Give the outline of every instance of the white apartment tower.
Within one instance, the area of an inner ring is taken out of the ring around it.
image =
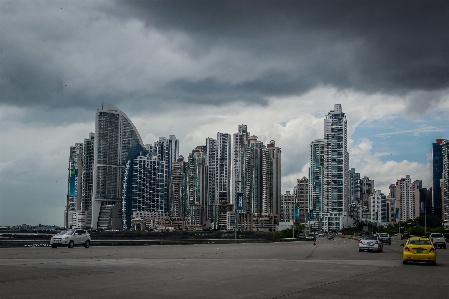
[[[406,175],[406,178],[402,178],[396,182],[395,198],[396,200],[396,208],[398,208],[400,217],[398,220],[402,222],[405,222],[410,219],[414,219],[420,216],[419,191],[419,184],[411,182],[410,175]]]
[[[312,142],[311,147],[310,181],[309,192],[311,213],[314,219],[313,225],[326,231],[339,230],[352,224],[349,215],[349,155],[347,151],[347,120],[340,104],[334,104],[334,110],[330,110],[324,121],[324,139]]]

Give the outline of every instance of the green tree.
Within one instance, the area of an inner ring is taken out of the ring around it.
[[[441,218],[434,214],[427,214],[426,216],[422,215],[415,219],[415,222],[419,225],[424,227],[425,226],[432,228],[435,228],[441,226]]]

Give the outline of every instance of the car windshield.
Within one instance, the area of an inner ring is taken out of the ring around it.
[[[410,239],[409,244],[414,245],[431,245],[431,244],[430,240],[411,240]]]
[[[379,236],[386,237],[388,236],[388,233],[380,233]]]
[[[60,232],[57,234],[60,235],[72,234],[74,232],[71,230],[65,230]]]
[[[367,235],[369,236],[363,236],[362,239],[367,240],[377,240],[377,237],[372,235]]]

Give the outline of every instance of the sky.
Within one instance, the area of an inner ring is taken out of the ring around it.
[[[250,133],[266,143],[273,139],[282,150],[282,192],[293,190],[296,180],[308,175],[310,142],[324,137],[324,116],[340,103],[348,121],[348,148],[351,168],[375,181],[375,188],[387,194],[389,185],[410,174],[412,180],[423,180],[423,187],[432,187],[432,144],[438,138],[449,138],[449,1],[263,1],[44,1],[0,0],[0,225],[32,224],[63,225],[67,191],[69,148],[94,132],[95,112],[106,102],[118,107],[132,120],[145,143],[151,144],[163,136],[174,135],[180,140],[180,153],[186,157],[196,145],[204,145],[207,137],[215,138],[218,132],[236,134],[239,124],[246,124]]]

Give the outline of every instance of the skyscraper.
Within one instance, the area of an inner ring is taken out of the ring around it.
[[[171,176],[170,195],[170,215],[173,225],[184,228],[189,221],[190,208],[189,201],[188,185],[189,179],[189,166],[188,162],[184,161],[184,158],[181,154],[175,163],[173,163],[173,167]]]
[[[232,169],[233,167],[232,186],[232,192],[231,196],[232,200],[232,204],[236,202],[236,193],[243,193],[244,188],[242,184],[242,166],[241,168],[242,163],[241,159],[245,144],[246,144],[250,135],[247,129],[247,125],[242,124],[238,126],[238,132],[233,134],[233,162]]]
[[[324,121],[324,139],[325,143],[324,152],[324,156],[323,205],[328,212],[323,215],[323,223],[328,231],[341,229],[350,224],[348,219],[349,203],[349,155],[347,151],[347,120],[340,104],[334,104],[334,110],[330,110]]]
[[[198,146],[190,153],[188,158],[189,168],[189,196],[190,216],[189,229],[199,230],[210,227],[210,221],[207,220],[206,216],[206,212],[209,211],[208,200],[208,171],[206,149],[206,147]]]
[[[169,201],[170,192],[171,172],[172,174],[173,165],[177,160],[179,156],[179,141],[175,135],[169,135],[169,138],[163,137],[159,137],[159,140],[155,142],[153,146],[149,145],[146,146],[149,150],[151,154],[156,156],[159,161],[163,162],[164,171],[162,172],[164,176],[164,210],[169,211],[170,209],[170,199]]]
[[[443,212],[442,210],[443,217],[443,221],[446,221],[446,227],[448,227],[447,222],[449,222],[449,140],[445,140],[442,142],[443,164],[443,171],[442,178],[440,182],[442,198],[443,206]]]
[[[433,206],[434,214],[441,218],[443,215],[442,210],[443,206],[442,201],[442,197],[441,180],[443,177],[443,148],[442,144],[445,139],[437,139],[435,143],[433,143],[433,189],[432,187],[433,193]]]
[[[262,151],[263,152],[262,159],[262,180],[263,186],[261,211],[263,215],[279,215],[281,211],[281,149],[275,145],[275,141],[271,140]]]
[[[217,132],[217,139],[209,138],[206,139],[208,174],[208,210],[206,215],[207,219],[211,220],[211,223],[218,223],[214,221],[217,216],[214,211],[219,211],[214,209],[214,205],[219,203],[223,204],[226,203],[230,203],[231,183],[231,141],[230,134]]]
[[[349,191],[349,155],[347,151],[347,120],[340,104],[334,104],[334,110],[330,110],[324,121],[324,139],[312,142],[311,147],[311,155],[310,183],[309,195],[311,204],[309,208],[314,209],[311,214],[314,219],[313,224],[321,229],[328,231],[339,230],[347,226],[352,225],[349,215],[350,196]],[[322,172],[319,171],[322,166]]]
[[[216,155],[216,182],[216,196],[215,203],[223,203],[225,202],[230,203],[231,181],[231,138],[230,134],[217,132]]]
[[[208,182],[207,197],[206,202],[207,200],[207,210],[205,211],[205,215],[206,219],[213,221],[213,207],[216,201],[217,193],[217,181],[216,177],[217,171],[217,140],[209,137],[206,140],[206,162],[208,174],[207,176]]]
[[[301,222],[302,223],[307,223],[308,219],[309,207],[309,200],[308,195],[309,187],[308,189],[309,183],[309,179],[305,176],[301,179],[297,179],[297,183],[295,187],[294,188],[294,192],[296,203],[298,206],[298,214],[297,221]]]
[[[119,109],[107,103],[103,103],[102,109],[96,111],[94,149],[93,183],[92,206],[92,228],[107,228],[118,229],[122,227],[122,222],[120,216],[123,177],[129,149],[130,149],[133,143],[143,144],[140,136],[137,130],[129,118]]]
[[[166,177],[165,173],[166,169],[165,165],[165,161],[161,161],[150,153],[140,144],[136,142],[131,147],[129,151],[124,173],[122,194],[121,211],[122,229],[128,229],[132,228],[132,220],[139,218],[148,218],[152,217],[156,219],[162,219],[170,214],[167,208],[165,193],[165,181]]]
[[[406,178],[402,178],[396,182],[395,196],[396,202],[396,208],[398,208],[400,213],[399,215],[400,217],[398,220],[402,222],[405,222],[410,219],[414,219],[419,217],[420,213],[419,192],[420,185],[417,183],[411,183],[410,175],[406,175]]]
[[[68,188],[66,208],[65,212],[64,223],[65,227],[72,227],[76,225],[73,221],[73,215],[75,211],[80,210],[82,198],[82,184],[80,183],[82,175],[83,165],[83,143],[76,143],[75,145],[70,147],[69,167],[68,168],[69,172],[68,177]]]
[[[86,216],[87,223],[85,223],[84,227],[91,227],[92,198],[93,190],[93,182],[94,178],[93,176],[94,154],[95,156],[94,145],[95,133],[91,132],[89,135],[89,138],[84,139],[83,160],[82,186],[82,200],[80,209],[85,212],[90,214]]]
[[[324,171],[324,155],[325,141],[322,139],[318,139],[313,141],[310,145],[310,157],[309,180],[309,188],[308,193],[309,199],[309,203],[308,220],[310,220],[309,224],[313,230],[322,230],[322,214],[328,211],[324,209],[323,203],[324,193],[323,185]]]
[[[259,221],[258,217],[267,217],[272,219],[272,223],[279,222],[278,218],[281,211],[281,149],[275,145],[273,140],[265,147],[262,142],[257,140],[257,136],[250,136],[244,147],[241,160],[242,178],[242,184],[245,188],[243,192],[243,211],[246,215],[247,230],[253,230],[253,220],[257,221],[261,228],[265,225],[263,221]]]
[[[360,221],[361,213],[361,184],[360,173],[357,173],[354,168],[351,168],[349,172],[350,188],[350,201],[349,216],[353,219],[357,221]]]

